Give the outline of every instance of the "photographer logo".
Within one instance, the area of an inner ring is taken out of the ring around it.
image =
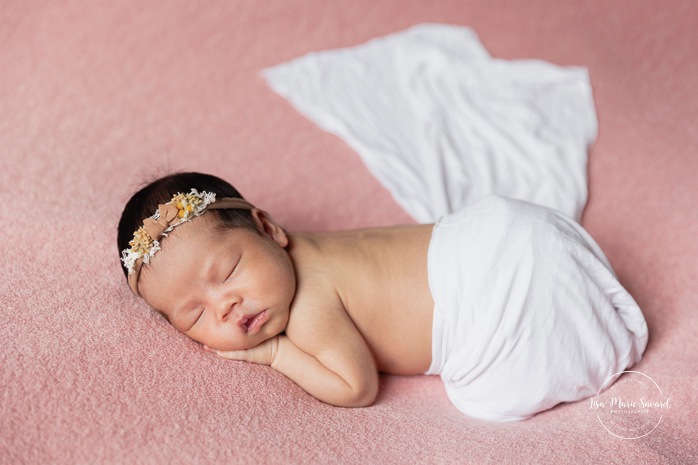
[[[590,398],[588,409],[597,416],[599,422],[610,434],[621,439],[638,439],[648,435],[659,426],[664,416],[671,408],[671,398],[663,394],[660,388],[654,380],[643,373],[635,371],[623,371],[608,378],[601,387],[597,396]]]

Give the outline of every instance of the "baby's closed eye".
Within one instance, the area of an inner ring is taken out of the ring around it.
[[[189,326],[189,330],[190,330],[195,326],[201,321],[202,321],[205,313],[205,309],[206,308],[202,307],[201,308],[197,308],[192,311],[193,316],[195,314],[193,323]]]
[[[230,280],[233,276],[238,268],[238,265],[240,261],[239,259],[235,261],[232,267],[232,268],[225,279],[224,282],[225,283],[229,282]]]

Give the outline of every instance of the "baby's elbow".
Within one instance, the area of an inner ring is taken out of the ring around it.
[[[353,388],[343,403],[345,407],[366,407],[372,405],[376,398],[378,393],[378,379],[374,381],[372,380],[353,387]]]
[[[378,390],[376,388],[375,392],[369,392],[357,397],[356,402],[352,407],[367,407],[373,404],[378,394]]]

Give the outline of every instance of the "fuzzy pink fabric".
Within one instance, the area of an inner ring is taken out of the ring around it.
[[[357,0],[349,2],[266,0],[144,2],[0,0],[0,290],[2,305],[0,363],[0,464],[186,463],[191,464],[310,463],[695,463],[698,458],[697,396],[698,270],[698,129],[698,3],[691,0],[612,2],[605,1]],[[289,229],[337,229],[411,222],[346,145],[311,124],[265,85],[259,70],[311,51],[353,45],[424,22],[445,22],[473,27],[493,56],[501,58],[540,58],[557,64],[589,66],[599,117],[599,137],[590,154],[590,199],[583,222],[607,254],[623,282],[644,309],[650,329],[650,344],[638,370],[652,377],[673,402],[658,429],[638,440],[620,440],[604,430],[585,402],[560,406],[521,423],[497,424],[466,418],[451,406],[437,377],[382,377],[379,400],[370,408],[346,409],[324,405],[269,368],[222,360],[202,351],[132,297],[121,272],[114,236],[123,204],[142,181],[176,168],[214,173],[231,181],[253,202],[266,208]]]

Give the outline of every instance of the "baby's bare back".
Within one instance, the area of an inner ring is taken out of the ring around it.
[[[379,371],[394,374],[420,374],[427,370],[431,362],[431,336],[434,305],[429,288],[427,270],[427,253],[433,225],[415,225],[328,233],[292,234],[290,252],[295,262],[299,287],[291,316],[292,321],[296,312],[300,320],[311,316],[299,307],[317,307],[312,301],[318,298],[325,299],[321,311],[347,313],[373,353]]]

